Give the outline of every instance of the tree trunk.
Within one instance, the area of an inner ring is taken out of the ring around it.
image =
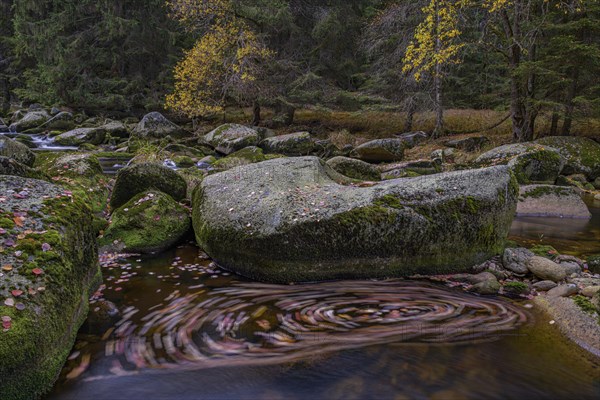
[[[512,23],[506,10],[502,10],[502,16],[503,26],[506,38],[509,45],[509,64],[511,75],[511,114],[513,134],[513,140],[517,142],[523,142],[531,140],[534,136],[531,130],[531,121],[527,114],[526,94],[523,87],[522,78],[517,72],[521,62],[522,56],[522,52],[519,42],[521,35],[520,23],[521,13],[521,5],[519,1],[514,1],[514,14]]]
[[[550,136],[556,136],[558,131],[558,124],[560,119],[560,115],[558,112],[554,111],[552,114],[551,121],[551,125],[549,133]]]
[[[571,83],[570,83],[565,104],[565,116],[561,131],[561,136],[568,136],[571,134],[571,130],[575,106],[574,101],[577,91],[579,72],[579,68],[574,68],[571,74]]]
[[[440,63],[436,61],[434,72],[434,105],[436,116],[436,122],[433,134],[433,138],[438,138],[443,135],[444,131],[443,109],[442,100],[442,68]],[[436,0],[436,26],[435,53],[438,54],[441,50],[441,40],[439,32],[440,19],[439,8],[439,2]]]
[[[253,104],[253,117],[252,124],[253,126],[257,126],[260,124],[261,120],[261,109],[260,104],[256,99]]]
[[[414,119],[414,116],[416,112],[416,103],[411,98],[411,100],[408,106],[406,119],[404,127],[404,132],[408,132],[412,131]]]

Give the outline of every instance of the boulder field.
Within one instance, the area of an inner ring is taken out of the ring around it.
[[[354,278],[376,278],[411,275],[416,273],[433,274],[464,271],[469,267],[502,252],[516,208],[518,186],[508,167],[502,166],[386,181],[366,187],[348,185],[348,180],[314,156],[276,159],[245,166],[206,177],[193,193],[193,224],[197,241],[202,248],[223,267],[256,280],[276,282],[291,282]]]
[[[73,345],[77,331],[87,316],[89,296],[100,282],[101,278],[91,211],[85,200],[55,185],[43,181],[12,176],[0,176],[0,361],[0,400],[14,400],[38,398],[52,387]]]

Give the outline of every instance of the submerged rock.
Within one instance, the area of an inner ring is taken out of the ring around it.
[[[189,231],[191,227],[191,222],[188,211],[168,195],[158,191],[152,190],[136,195],[124,205],[113,212],[109,226],[99,241],[100,246],[109,248],[113,251],[133,253],[150,253],[164,251],[180,241]]]
[[[34,165],[36,157],[34,153],[25,145],[12,139],[0,137],[0,156],[7,157],[16,161],[26,166],[31,167]]]
[[[347,278],[371,278],[429,273],[460,272],[502,251],[515,210],[517,186],[508,169],[503,167],[454,172],[417,178],[392,180],[369,187],[346,186],[338,184],[345,179],[315,157],[277,159],[241,167],[205,178],[193,194],[193,221],[198,244],[225,268],[259,280],[286,282]]]
[[[110,205],[113,210],[120,207],[137,194],[150,189],[155,189],[163,192],[171,196],[174,200],[179,201],[186,197],[187,185],[184,179],[176,172],[169,168],[159,164],[149,163],[143,163],[127,167],[120,170],[117,174],[114,187],[110,201]]]
[[[568,218],[580,218],[589,219],[592,215],[584,202],[574,189],[567,187],[544,185],[531,185],[521,187],[517,211],[517,216],[553,217]]]
[[[373,165],[360,160],[346,157],[338,156],[327,161],[327,164],[336,171],[350,178],[367,181],[377,181],[381,180],[381,172]]]
[[[170,121],[159,112],[152,112],[145,115],[132,132],[131,136],[136,138],[145,139],[161,139],[167,136],[170,136],[176,138],[180,138],[186,136],[187,132],[177,125]]]
[[[78,329],[86,318],[88,307],[88,298],[101,280],[95,237],[92,227],[92,217],[88,204],[75,194],[65,193],[63,189],[47,182],[10,176],[0,176],[0,194],[11,194],[0,205],[0,214],[4,216],[3,225],[15,221],[9,234],[0,235],[0,246],[5,249],[0,255],[0,264],[3,268],[0,278],[0,316],[4,324],[0,331],[0,399],[29,399],[38,398],[52,387],[73,345]],[[17,295],[12,289],[22,292]]]
[[[378,139],[362,144],[354,149],[350,154],[350,156],[368,162],[373,162],[375,163],[401,161],[404,157],[404,150],[408,147],[405,140],[398,138],[392,138],[390,139]]]

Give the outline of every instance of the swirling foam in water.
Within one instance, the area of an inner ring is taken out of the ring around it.
[[[118,324],[111,341],[106,344],[106,354],[117,358],[116,364],[140,368],[171,368],[198,369],[229,365],[246,365],[269,364],[294,361],[322,353],[385,343],[436,343],[451,344],[496,339],[513,331],[527,321],[528,315],[521,307],[496,299],[484,298],[423,283],[390,280],[380,281],[333,282],[308,285],[285,286],[254,283],[237,283],[229,287],[187,294],[175,292],[135,323],[130,317],[138,310],[131,309]],[[119,374],[125,371],[119,367],[114,373]]]

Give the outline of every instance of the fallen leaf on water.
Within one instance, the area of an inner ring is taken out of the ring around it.
[[[15,306],[15,308],[19,311],[23,311],[25,309],[25,305],[22,303],[17,303]]]
[[[43,243],[42,246],[42,251],[44,251],[45,252],[50,250],[51,248],[50,244],[47,243]]]
[[[4,305],[9,307],[13,307],[15,303],[14,299],[10,298],[4,301]]]
[[[19,216],[13,218],[13,221],[17,226],[22,227],[24,222],[24,218]]]
[[[80,365],[75,368],[68,374],[67,374],[66,378],[70,380],[79,377],[89,366],[91,357],[90,354],[84,354],[81,361]]]
[[[3,266],[2,265],[2,270],[6,272],[12,271],[13,270],[13,266],[8,264]]]
[[[34,268],[32,271],[33,274],[37,276],[41,275],[45,272],[42,269],[38,268]]]
[[[23,291],[21,290],[12,290],[11,293],[13,297],[18,297],[22,295],[23,293]]]

